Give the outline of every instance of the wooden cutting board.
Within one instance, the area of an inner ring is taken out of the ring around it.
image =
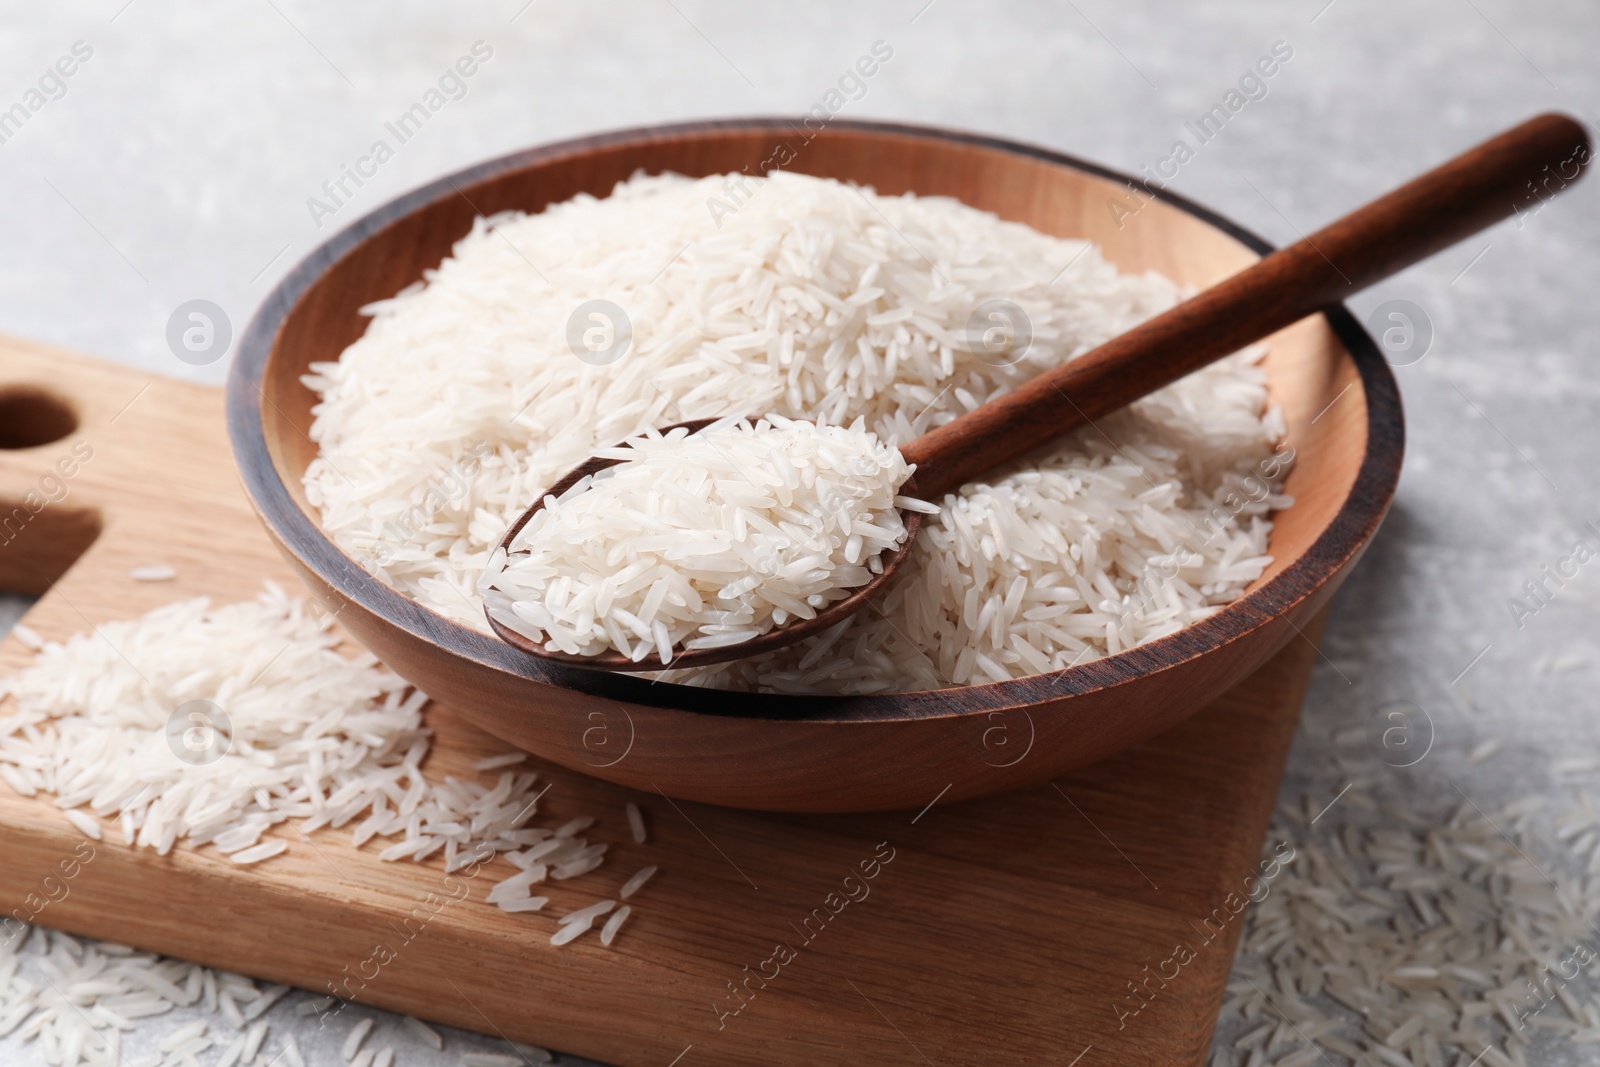
[[[107,840],[36,922],[319,991],[370,965],[380,945],[394,950],[356,999],[455,1026],[503,1035],[629,1067],[766,1063],[1196,1065],[1204,1061],[1243,919],[1233,910],[1248,891],[1315,651],[1298,640],[1222,700],[1154,741],[1044,787],[922,811],[851,816],[768,815],[674,803],[533,762],[549,783],[547,817],[601,816],[591,838],[614,843],[607,864],[596,873],[551,887],[548,914],[508,915],[481,901],[490,883],[513,872],[503,859],[486,868],[459,902],[431,904],[452,893],[438,864],[383,863],[339,831],[319,831],[308,844],[290,829],[287,855],[240,869],[209,849],[160,857]],[[0,340],[0,588],[45,594],[25,621],[48,639],[199,594],[223,603],[255,596],[264,578],[294,585],[239,489],[225,437],[220,391],[150,376],[32,343]],[[46,798],[22,799],[0,783],[0,899],[9,913],[84,839]],[[547,943],[557,914],[607,896],[647,862],[661,866],[612,949],[589,936],[561,949]],[[425,769],[440,777],[505,747],[436,703],[426,713],[438,740]],[[844,876],[884,856],[865,898],[840,905]],[[651,841],[633,844],[622,812],[631,799],[647,811]],[[137,583],[129,570],[157,562],[177,568],[175,581]],[[13,637],[0,648],[0,669],[13,670],[30,657]]]

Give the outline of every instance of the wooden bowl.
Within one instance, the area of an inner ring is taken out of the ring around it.
[[[835,121],[818,133],[789,120],[759,119],[686,124],[613,133],[517,153],[451,175],[385,205],[328,240],[277,285],[242,336],[228,386],[229,431],[245,485],[266,526],[315,595],[391,668],[498,737],[568,768],[673,797],[755,809],[811,812],[913,808],[1038,783],[1142,741],[1193,713],[1252,672],[1313,619],[1370,541],[1393,496],[1403,451],[1403,416],[1393,376],[1370,338],[1341,306],[1275,334],[1266,365],[1297,459],[1286,488],[1297,504],[1277,516],[1269,547],[1275,561],[1240,600],[1181,632],[1072,669],[996,684],[870,697],[792,697],[715,691],[537,661],[490,636],[449,621],[374,579],[324,534],[302,491],[302,475],[315,452],[307,434],[314,396],[299,380],[311,362],[333,360],[366,329],[358,308],[399,291],[441,261],[478,215],[517,209],[533,212],[582,192],[602,195],[638,170],[692,175],[763,169],[763,161],[788,159],[784,169],[867,184],[884,193],[945,194],[1048,233],[1094,240],[1123,271],[1153,269],[1186,285],[1205,287],[1253,262],[1271,246],[1227,220],[1176,196],[1137,191],[1126,176],[1063,155],[985,137],[914,127]]]

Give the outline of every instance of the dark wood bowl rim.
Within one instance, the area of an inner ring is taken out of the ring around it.
[[[391,200],[333,235],[302,259],[268,294],[241,336],[228,378],[226,401],[229,435],[243,482],[255,509],[286,551],[343,597],[408,633],[465,660],[514,677],[633,705],[745,719],[851,723],[918,720],[1026,707],[1134,682],[1211,653],[1292,611],[1362,551],[1387,511],[1397,484],[1404,447],[1403,413],[1395,378],[1372,339],[1343,305],[1328,307],[1323,316],[1356,365],[1367,404],[1367,447],[1354,483],[1335,517],[1305,552],[1266,583],[1200,623],[1129,650],[1069,669],[997,683],[867,696],[788,696],[707,689],[537,660],[493,637],[444,618],[381,582],[338,548],[293,498],[270,457],[263,426],[263,377],[280,328],[303,295],[340,259],[399,219],[487,180],[521,169],[602,148],[697,139],[707,134],[753,132],[792,133],[798,119],[761,117],[692,122],[621,130],[515,152],[461,170]],[[1072,156],[995,137],[914,125],[836,120],[826,132],[949,142],[1022,156],[1122,184],[1137,178]],[[1230,220],[1168,190],[1146,191],[1265,256],[1273,245]]]

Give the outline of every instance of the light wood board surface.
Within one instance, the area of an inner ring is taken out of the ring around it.
[[[1037,788],[915,812],[827,816],[765,815],[673,802],[530,761],[550,784],[540,824],[588,813],[601,818],[590,838],[613,843],[604,868],[552,888],[546,914],[507,915],[482,902],[489,885],[514,869],[498,860],[466,885],[467,898],[430,911],[429,894],[455,895],[438,864],[380,863],[374,845],[355,851],[345,831],[320,831],[307,842],[289,828],[287,855],[243,869],[207,848],[160,857],[109,840],[36,921],[323,992],[387,944],[395,954],[358,993],[363,1002],[624,1065],[803,1064],[1202,1064],[1244,916],[1216,922],[1253,874],[1315,650],[1296,639],[1247,682],[1180,726],[1114,758]],[[0,588],[46,592],[26,623],[51,640],[195,594],[226,602],[255,596],[264,578],[295,585],[246,503],[226,444],[220,391],[146,376],[56,349],[0,338],[0,412],[18,418],[8,387],[43,386],[75,409],[77,429],[50,444],[0,450],[0,519],[11,514],[78,441],[94,451],[65,482],[67,494],[0,538]],[[10,913],[83,838],[46,798],[21,799],[0,783],[0,901]],[[610,950],[591,935],[559,949],[547,943],[559,913],[605,897],[647,862],[662,871],[634,900],[634,915]],[[506,747],[435,703],[426,714],[437,740],[425,770],[439,778]],[[1129,982],[1141,982],[1185,943],[1194,955],[1134,1016]],[[845,876],[892,850],[864,898],[829,912]],[[773,980],[751,980],[742,1011],[728,988],[764,967],[782,942],[794,953]],[[646,810],[651,841],[633,844],[622,811],[630,799]],[[173,582],[136,583],[129,569],[157,562],[177,568]],[[0,668],[17,669],[30,656],[13,637],[0,648]],[[429,920],[408,940],[398,931],[421,908]],[[802,927],[815,908],[830,919]]]

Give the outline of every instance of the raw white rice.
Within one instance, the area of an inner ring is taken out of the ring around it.
[[[261,844],[232,853],[229,858],[234,864],[247,865],[260,862],[281,854],[287,850],[288,844],[284,839],[278,838]]]
[[[252,1025],[247,1033],[243,1052],[241,1058],[245,1063],[254,1059],[261,1048],[268,1031],[268,1023],[264,1021],[258,1021]]]
[[[475,771],[484,771],[497,769],[525,762],[527,754],[523,752],[510,752],[476,761],[472,766]]]
[[[224,1050],[214,1067],[235,1067],[239,1062],[244,1050],[246,1038],[241,1035],[233,1040]]]
[[[521,913],[542,910],[549,902],[549,898],[544,896],[531,896],[520,898],[513,898],[497,902],[497,907],[508,913]]]
[[[896,495],[912,471],[896,449],[879,441],[858,419],[851,427],[823,426],[773,415],[754,422],[731,416],[692,434],[684,428],[632,438],[621,447],[597,450],[596,457],[623,461],[576,483],[534,515],[509,546],[492,555],[477,590],[498,622],[532,640],[571,654],[592,655],[615,649],[636,663],[652,654],[669,662],[680,648],[691,651],[740,644],[794,620],[807,619],[883,572],[881,555],[904,543],[907,533],[899,508],[938,512],[932,506]]]
[[[603,946],[610,946],[624,923],[631,914],[631,906],[624,905],[609,916],[601,931],[600,940]]]
[[[176,569],[166,564],[152,564],[135,567],[130,570],[129,575],[133,580],[141,582],[160,582],[172,580],[178,575]]]
[[[592,816],[578,816],[567,821],[557,828],[554,835],[558,839],[568,839],[594,825],[596,819]]]
[[[226,993],[219,995],[218,1004],[219,1010],[226,1020],[236,1028],[243,1029],[245,1022],[241,1012],[232,996]]]
[[[418,712],[424,698],[365,654],[349,660],[334,650],[337,635],[272,586],[256,601],[214,608],[204,599],[170,604],[132,622],[111,622],[41,650],[32,665],[0,684],[16,701],[15,712],[0,722],[0,761],[11,762],[32,788],[55,794],[58,805],[120,822],[126,840],[166,853],[180,839],[199,845],[222,839],[234,852],[286,817],[318,815],[329,798],[385,763],[400,763],[412,746],[427,744]],[[318,722],[340,758],[312,760],[301,734]]]
[[[501,852],[526,881],[514,891],[491,889],[502,912],[538,911],[549,899],[531,897],[528,887],[546,877],[571,878],[601,866],[608,847],[581,836],[596,820],[578,815],[553,828],[532,825],[544,790],[533,792],[537,774],[503,769],[492,787],[458,780],[429,781],[420,770],[430,742],[420,714],[426,699],[363,652],[346,659],[329,624],[270,584],[258,600],[213,609],[204,599],[171,604],[134,621],[110,622],[60,643],[40,641],[32,665],[0,683],[0,773],[22,795],[52,794],[74,826],[96,840],[102,836],[98,815],[120,826],[125,842],[168,851],[184,840],[194,847],[213,846],[237,864],[260,863],[289,849],[286,838],[265,834],[291,818],[303,832],[349,826],[358,849],[375,836],[402,840],[379,855],[421,861],[438,855],[448,871]],[[260,1058],[305,1067],[291,1040],[274,1056],[260,1049],[268,1034],[262,1016],[290,991],[116,946],[41,932],[33,940],[46,946],[36,964],[48,982],[22,976],[19,957],[34,931],[26,926],[0,943],[0,1034],[43,1041],[52,1063],[134,1067],[120,1052],[120,1033],[141,1019],[201,1003],[244,1035],[222,1041],[217,1060],[240,1067]],[[183,760],[189,748],[167,730],[173,711],[194,700],[211,701],[213,759]],[[182,1063],[217,1044],[200,1023],[167,1035],[170,1055],[152,1063]],[[359,1049],[371,1020],[350,1033],[344,1058],[373,1067],[393,1054]],[[519,752],[478,761],[492,772],[524,760]]]
[[[612,911],[616,906],[616,900],[604,900],[569,913],[559,920],[559,924],[564,926],[575,923],[590,923],[594,920]]]
[[[1408,805],[1385,806],[1378,825],[1367,812],[1342,825],[1335,817],[1310,820],[1327,801],[1306,800],[1303,812],[1283,812],[1269,839],[1268,854],[1291,841],[1296,853],[1249,912],[1218,1030],[1218,1048],[1229,1047],[1255,1061],[1350,1063],[1519,1065],[1551,1061],[1552,1050],[1563,1046],[1579,1063],[1600,1039],[1600,1003],[1595,999],[1600,920],[1600,805],[1580,791],[1574,808],[1551,816],[1540,798],[1526,798],[1487,814],[1464,798],[1451,813],[1423,814]],[[1322,1052],[1306,1060],[1306,1037]]]
[[[129,1059],[121,1052],[121,1033],[135,1026],[150,1027],[155,1019],[179,1009],[208,1009],[214,994],[218,1008],[242,999],[253,1012],[265,1001],[267,1007],[281,996],[276,986],[261,991],[251,980],[107,943],[81,940],[62,933],[24,926],[9,928],[0,945],[0,1035],[40,1040],[50,1062],[66,1067],[132,1067],[145,1063],[179,1063],[222,1042],[218,1062],[248,1063],[247,1050],[259,1051],[266,1035],[265,1022],[230,1039],[211,1037],[212,1019],[191,1019],[156,1037],[152,1045],[162,1051],[151,1059]],[[296,1052],[285,1060],[285,1067],[305,1067]],[[224,1016],[220,1022],[242,1027],[243,1023]]]
[[[95,818],[80,810],[72,809],[64,812],[65,817],[80,831],[93,840],[102,840],[102,833],[100,823]]]
[[[259,863],[288,851],[287,840],[265,836],[274,826],[294,818],[303,832],[350,825],[357,848],[376,838],[402,838],[381,852],[383,858],[422,861],[442,852],[450,870],[493,852],[515,850],[549,834],[529,827],[537,811],[534,774],[505,771],[493,788],[449,778],[430,783],[420,769],[430,741],[420,713],[427,699],[363,652],[347,659],[330,624],[271,584],[257,600],[215,608],[205,599],[170,604],[131,622],[103,622],[97,630],[40,648],[32,665],[0,683],[0,694],[15,697],[15,709],[0,721],[0,772],[22,794],[50,793],[81,832],[98,839],[101,818],[119,827],[124,841],[167,853],[181,840],[198,847],[210,844],[239,864]]]
[[[591,852],[575,858],[569,862],[558,865],[551,870],[550,877],[556,880],[568,880],[591,872],[603,864],[603,851],[600,852]],[[594,846],[601,851],[607,846]]]
[[[640,870],[628,879],[619,892],[619,898],[628,899],[641,888],[657,873],[658,867],[653,864]]]
[[[627,820],[633,840],[640,845],[647,842],[647,829],[641,809],[634,802],[629,802],[624,806]]]
[[[322,452],[306,471],[306,493],[333,539],[383,579],[444,615],[486,629],[475,585],[506,528],[535,495],[596,451],[652,428],[698,418],[771,412],[840,427],[857,421],[888,443],[902,444],[1169,307],[1183,294],[1157,275],[1122,275],[1087,242],[1050,237],[941,197],[885,196],[826,180],[782,173],[753,180],[754,192],[734,215],[712,220],[705,207],[722,178],[635,177],[603,201],[585,195],[537,214],[480,219],[434,272],[374,307],[367,334],[306,379],[321,396],[311,434]],[[1291,503],[1278,492],[1289,457],[1272,458],[1284,424],[1268,403],[1259,348],[1204,369],[1032,458],[944,498],[876,612],[786,650],[734,664],[670,673],[675,680],[749,690],[859,693],[972,684],[1063,668],[1171,633],[1217,611],[1264,571],[1271,510]],[[614,361],[580,358],[568,342],[568,319],[597,297],[621,306],[631,322],[630,346]],[[1027,316],[1032,343],[996,333],[981,304],[1007,300]]]
[[[180,1064],[186,1067],[190,1064],[197,1063],[196,1057],[202,1052],[210,1048],[214,1043],[211,1038],[199,1037],[186,1042],[169,1051],[167,1055],[167,1062]]]
[[[1468,757],[1470,763],[1477,764],[1484,762],[1495,754],[1499,749],[1501,744],[1498,739],[1489,739],[1476,746],[1469,752]]]
[[[35,630],[23,623],[18,622],[9,631],[18,641],[31,650],[38,651],[45,647],[45,643],[43,639]]]
[[[158,1043],[158,1048],[163,1052],[169,1053],[194,1038],[204,1034],[208,1028],[207,1022],[203,1019],[193,1021],[177,1028]]]
[[[1588,774],[1600,769],[1600,758],[1589,756],[1559,759],[1552,763],[1552,769],[1555,774],[1563,776],[1572,775]]]
[[[303,1002],[296,1007],[296,1014],[304,1016],[320,1015],[332,1008],[337,1002],[337,998],[330,996]]]
[[[550,939],[550,945],[559,946],[569,943],[589,930],[593,923],[592,917],[572,922],[560,926]]]
[[[374,1020],[369,1017],[360,1020],[354,1025],[344,1042],[341,1049],[342,1058],[347,1062],[352,1060],[360,1050],[361,1046],[367,1035],[374,1026]]]
[[[443,1050],[443,1038],[436,1030],[418,1018],[409,1015],[404,1017],[403,1022],[408,1029],[423,1042],[436,1050]]]
[[[262,1015],[290,992],[290,987],[286,985],[276,984],[268,986],[252,1001],[243,1007],[241,1014],[243,1019],[247,1022],[253,1021]]]

